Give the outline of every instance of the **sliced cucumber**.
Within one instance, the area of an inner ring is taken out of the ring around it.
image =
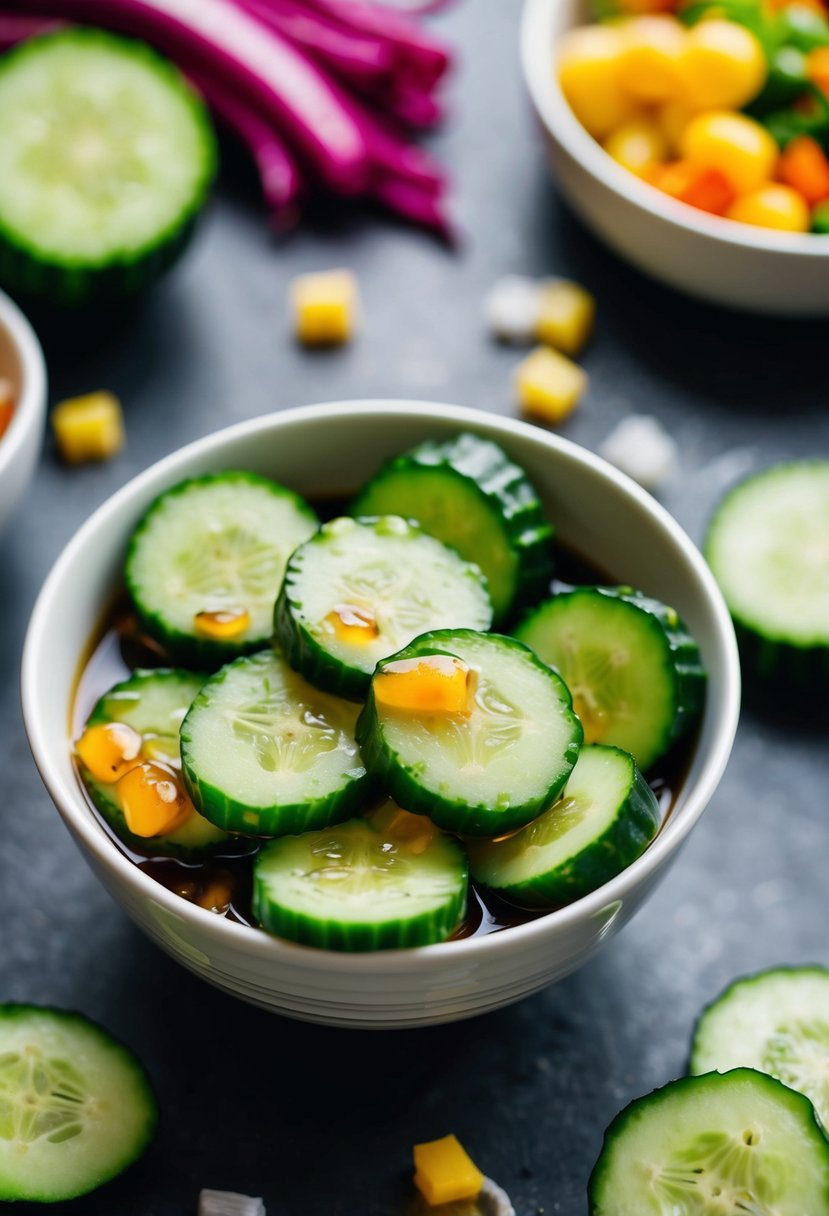
[[[825,1127],[829,1127],[829,969],[817,966],[773,969],[736,981],[702,1012],[695,1028],[690,1069],[694,1074],[716,1070],[725,1071],[742,1066],[754,1068],[775,1077],[811,1100]]]
[[[225,830],[254,836],[274,836],[320,828],[351,815],[363,805],[370,784],[354,735],[359,706],[314,689],[271,650],[236,660],[206,682],[187,715],[181,729],[183,772],[193,802],[210,821]]]
[[[603,1149],[587,1185],[591,1216],[749,1216],[829,1216],[829,1144],[808,1101],[768,1076],[747,1068],[722,1074],[716,1073],[678,1080],[628,1105],[606,1130]]]
[[[378,705],[372,689],[356,730],[366,762],[396,802],[413,812],[428,815],[437,825],[462,834],[493,837],[525,825],[549,806],[566,782],[575,763],[582,738],[582,729],[572,709],[569,692],[559,677],[536,658],[528,648],[511,638],[467,630],[443,630],[423,635],[377,668],[380,674],[389,663],[438,654],[455,656],[473,672],[475,688],[465,714],[416,713]]]
[[[195,666],[217,667],[239,655],[261,649],[271,637],[273,607],[290,553],[316,530],[318,522],[311,508],[294,493],[267,479],[247,472],[225,472],[184,481],[155,500],[133,533],[126,558],[125,581],[144,629],[162,644],[176,661]],[[204,614],[245,613],[249,619],[233,637],[206,636],[195,620]]]
[[[141,1156],[154,1134],[157,1122],[157,1106],[148,1077],[131,1051],[81,1014],[20,1004],[0,1005],[0,1201],[60,1202],[84,1195],[116,1176]]]
[[[746,668],[757,676],[790,684],[821,686],[829,673],[829,460],[782,463],[747,479],[730,491],[718,508],[710,524],[704,550],[734,619]]]
[[[555,596],[530,613],[515,631],[516,636],[559,672],[572,693],[574,706],[583,724],[586,742],[611,744],[631,753],[642,770],[648,769],[697,719],[706,686],[698,648],[674,610],[629,588],[578,587]]]
[[[491,603],[479,569],[461,559],[456,552],[399,517],[387,516],[372,520],[336,519],[326,524],[291,556],[275,611],[275,630],[289,663],[316,687],[357,700],[364,699],[376,662],[392,654],[426,630],[445,627],[489,628],[492,617]]]
[[[254,914],[267,931],[304,944],[328,949],[365,951],[431,944],[445,940],[459,925],[465,914],[467,891],[467,861],[458,841],[440,832],[413,838],[375,821],[355,819],[327,829],[283,838],[267,844],[254,863]]]
[[[360,516],[395,514],[416,520],[424,530],[457,550],[464,558],[477,564],[486,578],[496,620],[502,619],[513,605],[543,593],[552,573],[551,550],[552,528],[546,520],[538,495],[525,474],[495,442],[464,432],[448,441],[427,441],[407,453],[390,460],[360,492],[352,505],[351,513]]]
[[[511,903],[524,907],[553,907],[586,895],[614,877],[640,856],[657,833],[661,819],[658,801],[629,754],[611,746],[584,745],[560,798],[538,818],[517,833],[501,841],[468,841],[472,877]]]
[[[145,45],[95,30],[69,29],[27,41],[0,60],[0,280],[13,291],[45,299],[50,304],[75,305],[117,299],[145,287],[174,261],[186,244],[216,172],[217,155],[215,136],[205,107],[174,66]]]
[[[144,670],[138,669],[126,681],[116,684],[98,701],[87,722],[87,727],[109,722],[120,722],[130,726],[144,737],[145,743],[153,750],[152,759],[160,759],[174,767],[180,767],[179,731],[186,713],[204,682],[203,676],[180,670],[164,669]],[[160,855],[190,860],[222,850],[229,842],[228,834],[194,811],[182,826],[166,834],[149,838],[137,836],[130,832],[116,795],[114,783],[101,782],[79,761],[81,776],[94,804],[119,839],[136,851],[148,855]]]

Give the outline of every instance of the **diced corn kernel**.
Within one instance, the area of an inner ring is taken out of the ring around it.
[[[659,125],[651,119],[635,119],[620,127],[608,137],[604,144],[605,149],[611,157],[629,171],[638,176],[646,176],[653,167],[667,158],[669,148],[667,139]]]
[[[535,348],[520,364],[515,373],[515,388],[523,412],[555,425],[564,420],[577,406],[587,387],[588,380],[585,371],[564,355],[546,346]]]
[[[96,724],[87,728],[76,744],[76,751],[82,762],[96,780],[105,783],[115,782],[139,763],[142,746],[142,736],[127,724],[116,722]]]
[[[739,109],[755,97],[764,84],[768,70],[765,52],[757,37],[746,27],[729,20],[710,18],[696,24],[688,33],[680,64],[684,96],[691,105],[700,109]]]
[[[326,631],[334,635],[338,640],[348,644],[364,645],[374,640],[379,636],[379,629],[373,613],[368,609],[348,603],[339,603],[325,617],[323,623]]]
[[[744,223],[789,232],[807,232],[811,225],[811,218],[808,205],[800,193],[786,185],[770,182],[737,198],[727,213],[728,218]]]
[[[598,449],[601,455],[650,491],[657,488],[676,470],[678,445],[657,419],[651,416],[634,414],[622,419],[608,435]]]
[[[176,771],[169,766],[155,762],[145,762],[134,767],[118,780],[116,794],[130,832],[145,839],[168,833],[181,826],[194,811],[193,805],[180,785]]]
[[[351,338],[357,323],[358,291],[356,277],[347,268],[302,275],[293,280],[290,290],[297,340],[304,345],[332,345],[345,343]]]
[[[489,328],[502,341],[518,344],[531,342],[534,336],[540,308],[540,289],[537,281],[527,276],[510,275],[503,277],[494,283],[484,298],[484,313]]]
[[[591,334],[595,318],[596,303],[592,294],[575,282],[563,279],[549,279],[540,284],[541,298],[541,308],[536,330],[538,340],[553,346],[568,355],[575,355],[582,349]]]
[[[754,190],[773,176],[779,152],[777,143],[768,131],[759,123],[745,115],[727,110],[715,110],[695,116],[684,130],[681,145],[682,155],[692,162],[706,168],[717,169],[725,175],[738,193]]]
[[[471,687],[474,683],[472,670],[461,660],[450,655],[431,655],[388,663],[374,676],[372,684],[375,702],[384,707],[419,713],[457,714],[467,712]]]
[[[111,392],[101,391],[61,401],[52,411],[51,420],[59,452],[64,461],[74,464],[110,459],[122,449],[124,444],[123,416],[119,400]]]
[[[416,1145],[413,1151],[415,1169],[414,1182],[430,1205],[437,1205],[475,1198],[483,1187],[485,1179],[454,1135],[449,1135],[439,1140]]]
[[[245,608],[228,608],[210,611],[206,610],[195,614],[193,621],[195,632],[205,638],[222,641],[235,639],[241,637],[250,627],[250,614]]]
[[[0,439],[10,424],[14,412],[16,397],[15,385],[8,378],[0,377]]]
[[[619,65],[619,78],[623,86],[632,96],[645,103],[656,103],[676,97],[680,89],[680,65],[688,35],[684,26],[672,15],[645,15],[630,18],[623,23],[624,42]]]
[[[558,49],[558,77],[561,89],[576,117],[590,134],[599,139],[603,139],[624,122],[635,116],[637,103],[623,87],[619,79],[619,65],[624,35],[616,25],[593,25],[572,29],[561,39]]]

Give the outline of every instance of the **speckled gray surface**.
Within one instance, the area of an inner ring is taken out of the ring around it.
[[[682,1072],[695,1012],[735,975],[777,962],[829,961],[826,933],[826,859],[829,854],[829,760],[826,725],[783,703],[774,718],[746,709],[730,769],[710,809],[670,876],[633,924],[584,970],[538,997],[475,1022],[423,1032],[384,1034],[334,1032],[283,1021],[237,1003],[190,977],[144,940],[98,886],[58,821],[31,762],[18,711],[17,672],[26,621],[39,584],[64,543],[90,511],[130,476],[180,444],[232,421],[301,402],[356,396],[421,396],[511,413],[509,378],[516,354],[490,344],[480,322],[480,295],[494,277],[508,271],[567,272],[589,284],[600,300],[600,325],[586,357],[591,392],[565,434],[591,447],[630,409],[658,414],[681,443],[681,470],[664,500],[697,540],[717,496],[736,476],[775,458],[829,452],[825,328],[732,316],[676,298],[624,268],[585,233],[555,198],[521,88],[516,52],[517,0],[468,0],[440,23],[464,48],[453,122],[436,148],[454,166],[467,245],[456,256],[412,232],[371,217],[306,227],[281,246],[270,241],[251,190],[226,183],[188,259],[137,314],[94,333],[44,326],[54,397],[105,385],[123,396],[130,446],[116,462],[99,468],[63,469],[48,446],[36,481],[10,533],[0,539],[0,827],[0,889],[3,901],[0,997],[79,1007],[135,1046],[152,1073],[164,1109],[161,1134],[143,1163],[100,1194],[57,1209],[73,1216],[188,1216],[203,1185],[265,1195],[270,1216],[393,1216],[406,1210],[409,1145],[453,1130],[513,1196],[519,1216],[583,1216],[587,1178],[606,1124],[624,1102]],[[292,346],[285,321],[285,284],[298,270],[345,263],[360,274],[366,318],[364,335],[346,351],[309,357]]]

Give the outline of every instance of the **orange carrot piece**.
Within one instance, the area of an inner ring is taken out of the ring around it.
[[[13,414],[14,405],[10,402],[0,402],[0,437],[1,439],[10,424]]]
[[[715,214],[723,215],[735,199],[735,192],[732,185],[720,170],[697,165],[685,160],[679,160],[666,165],[654,181],[655,185],[669,195],[696,208]]]
[[[806,59],[806,73],[810,81],[814,84],[825,94],[829,95],[829,47],[818,47],[809,52]]]
[[[783,152],[779,164],[779,175],[781,180],[799,192],[811,206],[829,197],[829,160],[816,140],[808,136],[798,136],[789,143]]]

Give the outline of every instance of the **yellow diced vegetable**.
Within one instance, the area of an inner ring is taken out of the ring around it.
[[[563,93],[575,115],[588,132],[598,139],[603,139],[618,126],[636,115],[636,102],[623,87],[619,78],[620,57],[623,45],[623,36],[618,26],[604,25],[593,25],[574,29],[565,34],[558,46],[558,78]]]
[[[699,109],[739,109],[753,99],[763,86],[767,75],[767,58],[758,38],[743,25],[723,19],[710,18],[697,23],[687,34],[680,65],[684,96],[690,105]]]
[[[122,410],[119,400],[110,392],[100,391],[62,401],[52,410],[51,420],[60,456],[68,463],[74,464],[110,459],[122,449],[124,444],[124,430]]]
[[[194,811],[193,805],[180,785],[175,771],[163,764],[147,762],[137,765],[117,781],[116,794],[129,831],[138,836],[148,838],[168,833],[181,826]]]
[[[89,726],[76,744],[76,751],[82,762],[96,780],[105,783],[113,783],[139,763],[142,746],[142,736],[126,723],[110,722]]]
[[[324,619],[324,626],[337,640],[350,644],[366,644],[376,639],[380,634],[375,617],[370,610],[352,604],[342,603],[337,605]]]
[[[609,155],[626,169],[638,176],[646,177],[653,168],[667,159],[669,149],[667,138],[659,125],[651,119],[635,119],[620,127],[606,140],[604,146]]]
[[[515,374],[515,384],[520,406],[525,413],[554,425],[560,423],[576,408],[587,386],[588,380],[585,371],[564,355],[546,346],[535,348],[519,365]]]
[[[297,339],[304,345],[329,345],[342,344],[350,340],[356,327],[357,319],[358,295],[357,280],[347,268],[323,272],[301,275],[293,280],[290,290]]]
[[[416,1145],[413,1152],[415,1169],[414,1181],[429,1205],[439,1205],[476,1197],[482,1189],[485,1179],[454,1135],[449,1135],[439,1140]]]
[[[700,114],[693,118],[684,131],[681,142],[682,155],[693,163],[708,169],[717,169],[727,178],[738,194],[754,190],[772,177],[779,155],[778,145],[772,136],[760,123],[745,115],[727,110],[716,110]]]
[[[645,103],[656,103],[676,97],[680,89],[680,65],[688,35],[684,26],[673,15],[644,15],[630,18],[623,23],[624,43],[620,59],[619,78],[623,86],[631,95]]]
[[[248,611],[242,608],[230,608],[211,611],[203,611],[194,615],[194,626],[196,633],[205,638],[222,641],[235,639],[241,636],[250,626],[250,616]]]
[[[770,181],[755,190],[744,194],[737,198],[727,213],[728,218],[741,222],[782,231],[797,232],[809,232],[811,222],[809,207],[801,194],[791,187]]]
[[[596,307],[595,298],[577,283],[563,279],[545,280],[540,286],[540,306],[536,329],[536,335],[539,341],[546,343],[569,355],[575,355],[583,348],[593,329]]]
[[[467,712],[473,672],[461,659],[447,655],[431,655],[387,664],[373,679],[372,686],[376,703],[383,707],[430,714],[457,714]]]

